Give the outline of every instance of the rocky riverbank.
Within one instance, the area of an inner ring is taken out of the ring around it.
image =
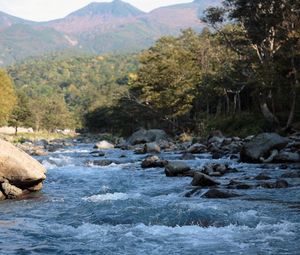
[[[196,188],[185,195],[188,196],[199,193],[201,188],[210,188],[207,192],[202,194],[203,197],[210,198],[227,198],[239,196],[238,190],[253,189],[267,189],[286,188],[292,185],[300,185],[300,182],[291,181],[293,184],[288,183],[293,179],[300,180],[300,172],[298,166],[300,166],[300,133],[296,133],[288,137],[283,137],[275,133],[265,133],[254,136],[250,136],[244,139],[237,137],[226,137],[220,132],[215,132],[210,135],[206,141],[186,142],[179,142],[170,138],[163,130],[139,130],[126,140],[122,140],[121,143],[114,145],[104,141],[98,142],[91,153],[98,159],[87,162],[87,165],[106,166],[113,164],[119,164],[131,161],[117,160],[107,160],[105,150],[116,147],[125,150],[132,150],[135,154],[146,155],[141,162],[141,169],[150,169],[159,168],[164,169],[166,177],[192,177],[191,184]],[[239,169],[233,168],[225,164],[219,163],[210,163],[200,166],[198,166],[192,163],[202,155],[209,155],[213,159],[230,159],[239,162],[264,165],[268,169],[268,165],[273,166],[277,164],[279,169],[291,169],[285,173],[272,179],[267,172],[262,172],[255,176],[251,174],[240,176]],[[176,160],[169,160],[160,155],[167,152],[177,155]],[[235,177],[228,180],[227,178],[219,180],[222,177],[227,175],[234,176],[233,173],[237,173]]]
[[[290,186],[289,178],[300,178],[300,173],[296,166],[300,163],[300,133],[296,133],[288,137],[283,137],[275,133],[265,133],[243,139],[236,137],[226,137],[219,131],[214,132],[206,139],[201,139],[194,141],[183,142],[170,137],[162,130],[142,130],[133,133],[127,140],[119,138],[115,144],[104,140],[98,140],[96,136],[85,135],[74,139],[37,140],[37,141],[26,140],[16,146],[32,156],[45,157],[50,153],[84,142],[94,142],[94,146],[89,153],[95,159],[86,161],[86,166],[107,166],[114,164],[134,163],[132,159],[122,155],[117,159],[109,159],[106,152],[114,149],[129,150],[138,155],[144,155],[140,163],[142,169],[148,169],[159,168],[163,169],[167,177],[190,177],[195,190],[187,193],[187,197],[198,192],[199,187],[206,187],[210,190],[202,196],[210,198],[226,198],[238,196],[237,192],[231,190],[263,188],[269,189],[276,188],[285,188]],[[0,199],[13,198],[19,198],[31,191],[37,191],[41,189],[46,170],[37,162],[21,151],[6,142],[1,141],[2,151],[0,158],[3,163],[0,170],[0,179],[1,187]],[[221,163],[210,163],[199,166],[188,163],[197,160],[202,155],[209,155],[213,160],[225,158],[241,162],[266,165],[271,164],[277,164],[281,168],[294,169],[273,180],[268,174],[262,172],[256,176],[246,176],[234,178],[224,182],[218,179],[228,174],[236,173],[240,170]],[[174,160],[167,159],[163,156],[166,152],[176,155]],[[30,176],[32,172],[41,174]],[[9,161],[5,159],[9,156]]]

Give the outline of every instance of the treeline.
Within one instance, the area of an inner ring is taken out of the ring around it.
[[[209,129],[219,128],[229,132],[259,132],[265,130],[291,131],[294,123],[300,120],[299,96],[300,46],[300,1],[251,1],[229,0],[224,2],[224,6],[208,9],[203,19],[211,29],[205,29],[200,35],[190,30],[183,31],[179,37],[163,37],[151,48],[140,55],[140,65],[136,75],[130,81],[128,93],[119,100],[115,106],[100,108],[87,115],[88,126],[97,129],[109,129],[118,130],[122,127],[125,134],[139,126],[150,127],[163,127],[175,131],[190,131],[202,134]]]
[[[115,100],[119,98],[122,93],[127,90],[127,85],[130,74],[136,71],[137,67],[137,61],[135,55],[82,57],[74,57],[65,59],[54,55],[37,59],[30,59],[20,64],[9,67],[7,71],[11,77],[14,84],[16,97],[15,106],[8,119],[6,117],[6,123],[15,126],[28,126],[32,127],[36,130],[50,130],[70,128],[72,129],[84,127],[84,116],[89,112],[99,107],[112,105]]]

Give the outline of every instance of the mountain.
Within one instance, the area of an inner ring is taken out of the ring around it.
[[[0,11],[0,32],[16,24],[24,24],[33,25],[35,22],[24,20],[23,19],[12,16]]]
[[[117,53],[135,52],[146,48],[150,46],[160,37],[166,35],[175,35],[179,33],[181,29],[192,28],[199,31],[203,28],[204,24],[198,18],[208,6],[220,4],[221,0],[196,0],[192,3],[180,4],[159,8],[148,13],[143,12],[131,5],[120,0],[115,0],[108,3],[94,2],[81,9],[74,12],[62,19],[55,20],[48,22],[34,22],[28,21],[0,12],[0,65],[5,65],[17,62],[29,56],[37,56],[52,52],[68,50],[74,52],[82,52],[90,54]]]

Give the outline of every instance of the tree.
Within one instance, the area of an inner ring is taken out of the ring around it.
[[[50,131],[55,131],[53,130],[58,129],[73,128],[75,124],[74,119],[72,115],[68,109],[63,97],[59,96],[54,96],[50,97],[41,97],[31,100],[30,104],[30,108],[32,113],[32,121],[34,124],[35,130],[38,131],[42,129]]]
[[[16,98],[12,82],[10,78],[4,70],[0,69],[0,125],[2,125],[6,123],[10,114],[13,109],[16,102]]]
[[[227,18],[237,24],[238,28],[238,35],[245,38],[241,41],[235,40],[237,33],[232,34],[221,32],[228,45],[242,56],[242,61],[248,62],[248,72],[245,72],[248,80],[256,81],[257,95],[261,111],[266,120],[274,126],[278,126],[280,122],[276,114],[276,109],[275,94],[279,92],[281,84],[277,83],[281,74],[277,67],[280,65],[280,61],[283,61],[282,56],[286,56],[289,51],[282,53],[289,48],[295,53],[295,47],[298,43],[299,39],[299,32],[298,34],[300,15],[300,2],[296,0],[267,0],[263,1],[259,0],[248,1],[242,0],[225,0],[223,8],[211,8],[206,11],[206,17],[203,19],[210,24],[218,31]],[[295,67],[291,64],[290,72],[293,72],[294,84],[284,84],[284,86],[289,86],[293,92],[290,101],[293,101],[287,124],[290,127],[296,102],[296,95],[295,84],[299,83]],[[295,63],[296,54],[292,54],[291,63]]]
[[[17,102],[10,116],[9,121],[9,125],[15,127],[15,135],[17,135],[18,131],[18,127],[23,126],[29,126],[30,124],[29,125],[31,115],[31,111],[30,111],[28,99],[24,93],[18,93]]]

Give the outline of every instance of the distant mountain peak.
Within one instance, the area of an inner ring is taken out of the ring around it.
[[[106,3],[108,2],[102,3],[104,2],[93,2],[79,10],[72,13],[69,16],[105,16],[105,15],[117,17],[127,17],[138,16],[143,14],[145,13],[128,3],[124,2],[120,0],[114,0],[111,2]]]

